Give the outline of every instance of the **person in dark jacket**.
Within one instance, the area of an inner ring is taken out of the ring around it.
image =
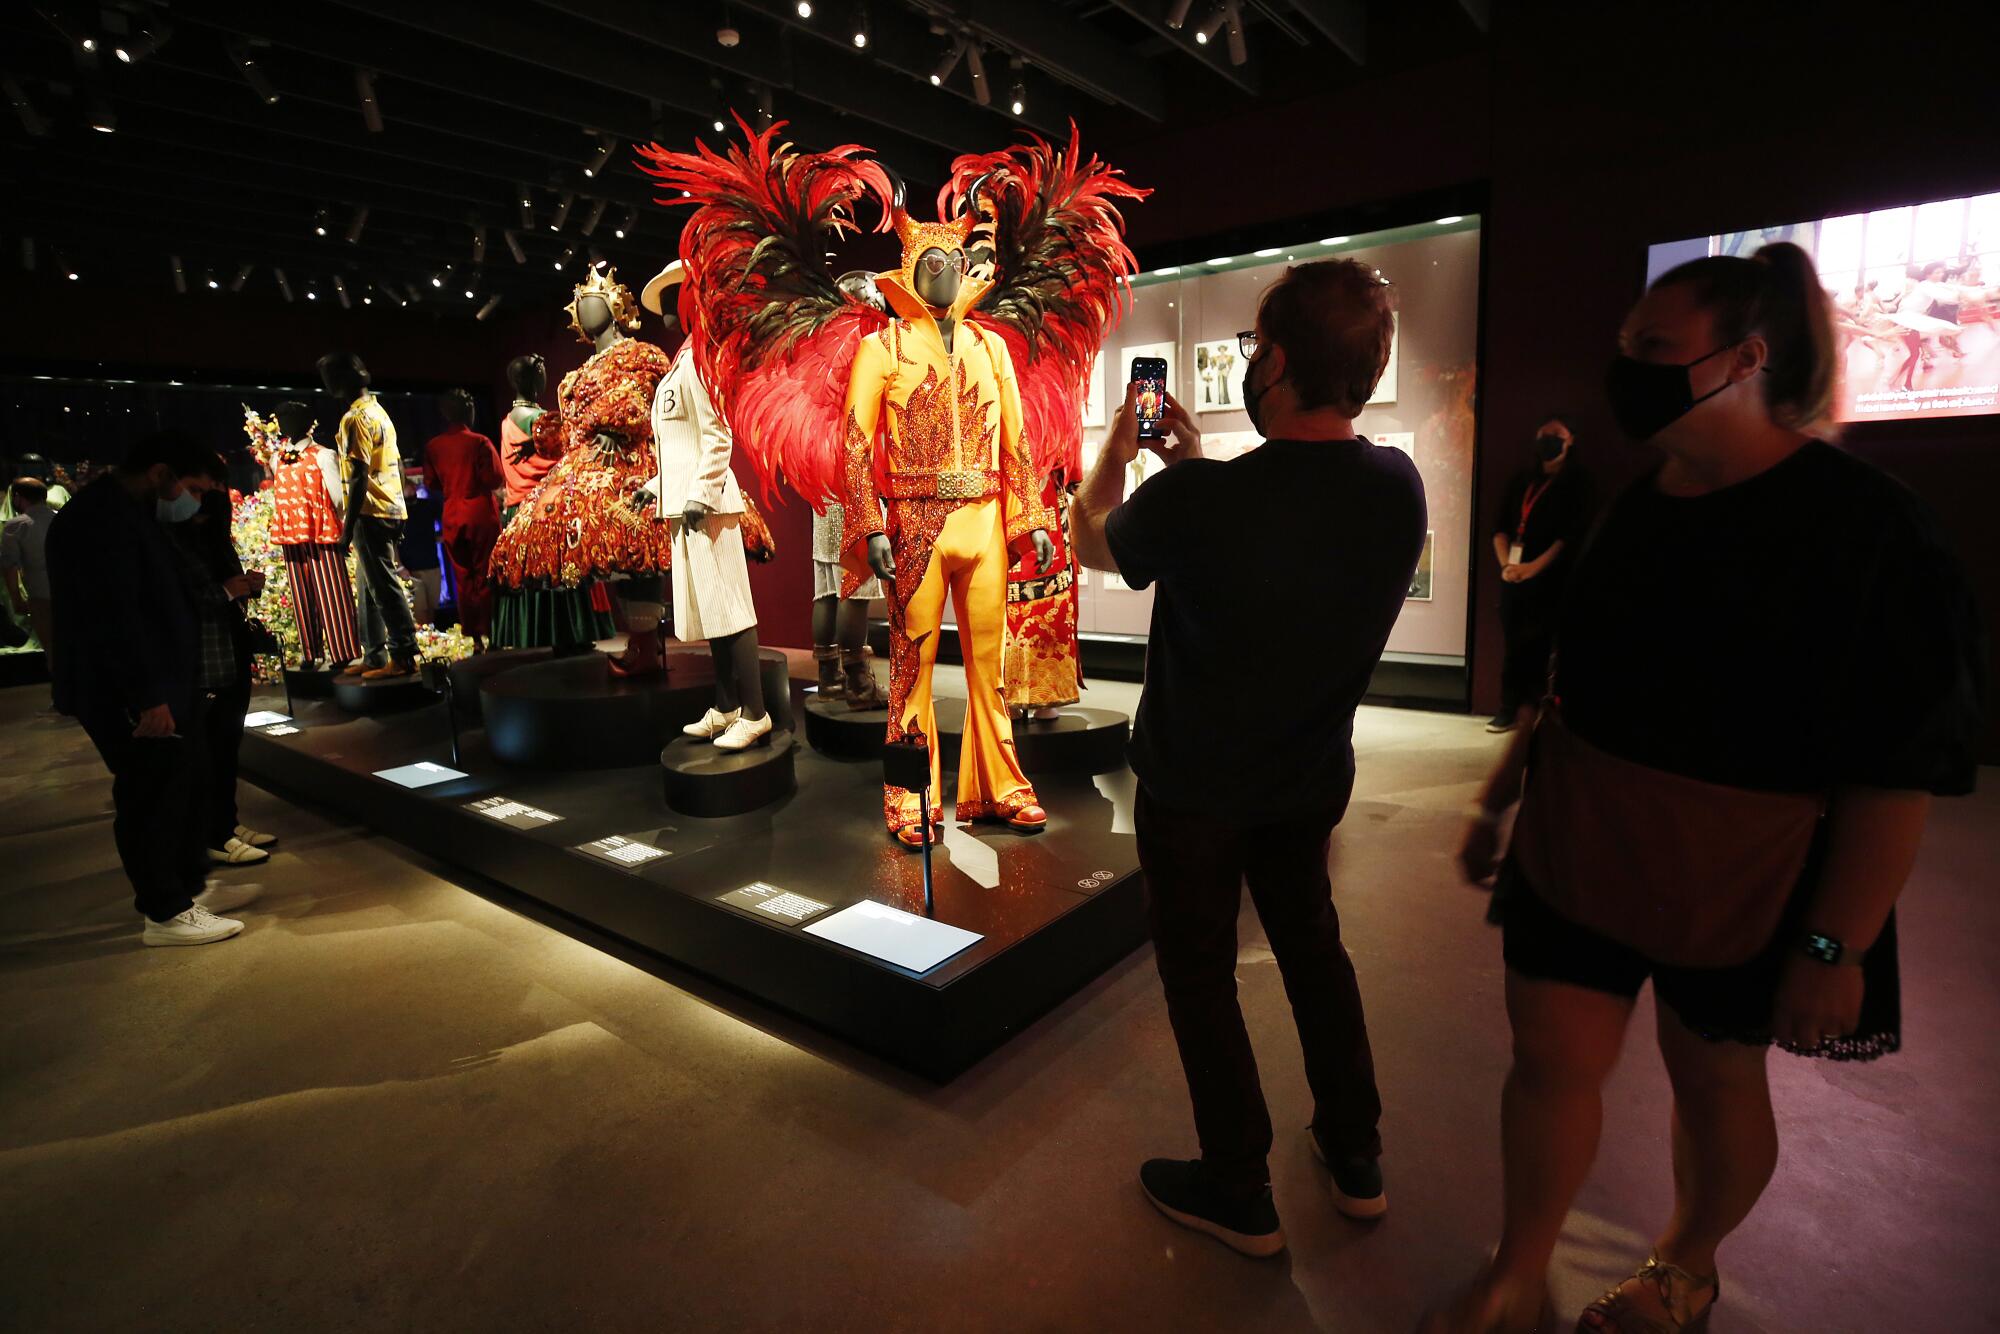
[[[113,776],[114,839],[145,925],[141,939],[148,945],[206,944],[236,935],[243,923],[216,914],[241,905],[254,890],[203,886],[208,862],[202,834],[206,770],[202,692],[198,690],[199,618],[163,523],[192,518],[203,494],[223,485],[225,466],[212,450],[185,435],[163,432],[138,442],[121,465],[83,489],[55,518],[48,539],[48,562],[56,620],[55,703],[82,724]]]

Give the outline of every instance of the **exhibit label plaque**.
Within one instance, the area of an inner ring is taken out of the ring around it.
[[[649,844],[623,836],[614,835],[577,845],[576,850],[616,865],[629,869],[669,855],[666,851]]]
[[[862,901],[803,928],[806,932],[917,973],[926,972],[983,939],[980,934],[921,917],[872,901]]]
[[[829,910],[831,905],[783,890],[764,882],[755,882],[720,896],[719,902],[767,915],[793,924],[802,923]]]
[[[244,725],[249,728],[256,728],[293,721],[291,716],[269,710],[260,710],[247,713],[244,719]]]
[[[466,773],[441,765],[430,762],[419,763],[377,771],[372,775],[408,788],[419,788],[468,777]]]
[[[467,803],[466,809],[517,829],[537,829],[562,820],[562,816],[537,808],[504,796],[498,795]]]

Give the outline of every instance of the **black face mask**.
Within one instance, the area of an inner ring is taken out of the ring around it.
[[[1535,443],[1537,458],[1544,463],[1551,462],[1561,456],[1564,451],[1566,443],[1561,435],[1550,433],[1538,436]]]
[[[1242,389],[1245,411],[1253,428],[1260,436],[1265,433],[1261,416],[1261,403],[1271,386],[1267,385],[1260,389],[1253,386],[1252,381],[1258,360],[1253,357],[1246,365]]]
[[[1607,373],[1606,388],[1612,412],[1621,429],[1635,441],[1647,441],[1700,404],[1730,388],[1733,382],[1727,381],[1713,391],[1698,398],[1693,393],[1690,373],[1692,368],[1738,345],[1728,343],[1688,363],[1651,363],[1620,355],[1614,358]]]

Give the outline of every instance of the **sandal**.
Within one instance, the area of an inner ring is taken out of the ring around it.
[[[1575,1328],[1578,1334],[1672,1334],[1707,1329],[1711,1312],[1721,1296],[1718,1276],[1701,1277],[1653,1256],[1629,1277],[1585,1309]],[[1651,1285],[1666,1316],[1664,1321],[1636,1308],[1630,1292],[1634,1285]],[[1705,1290],[1709,1297],[1697,1312],[1695,1304]]]

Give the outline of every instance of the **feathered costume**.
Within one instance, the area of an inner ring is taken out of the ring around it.
[[[1037,140],[1003,152],[960,159],[939,201],[954,215],[933,224],[911,220],[886,172],[854,144],[810,155],[777,141],[778,124],[722,156],[703,146],[695,156],[642,147],[642,167],[661,181],[660,203],[694,208],[680,247],[688,272],[679,307],[701,371],[766,494],[780,477],[818,508],[837,499],[845,512],[841,547],[848,595],[867,578],[869,537],[885,533],[894,555],[890,737],[930,743],[934,785],[938,768],[930,680],[946,593],[954,597],[968,680],[967,722],[957,793],[957,815],[1038,827],[1045,819],[1016,758],[1002,694],[1008,553],[1027,554],[1032,533],[1059,530],[1042,488],[1050,469],[1080,454],[1083,380],[1133,267],[1115,200],[1143,196],[1095,158],[1082,162],[1074,133],[1066,156]],[[842,290],[824,259],[828,239],[854,229],[852,205],[871,194],[903,243],[902,265],[875,278],[893,313],[886,315]],[[928,249],[963,255],[977,229],[990,237],[995,277],[966,275],[950,310],[936,314],[917,296],[916,263]],[[921,817],[918,794],[885,789],[888,828],[903,836]]]

